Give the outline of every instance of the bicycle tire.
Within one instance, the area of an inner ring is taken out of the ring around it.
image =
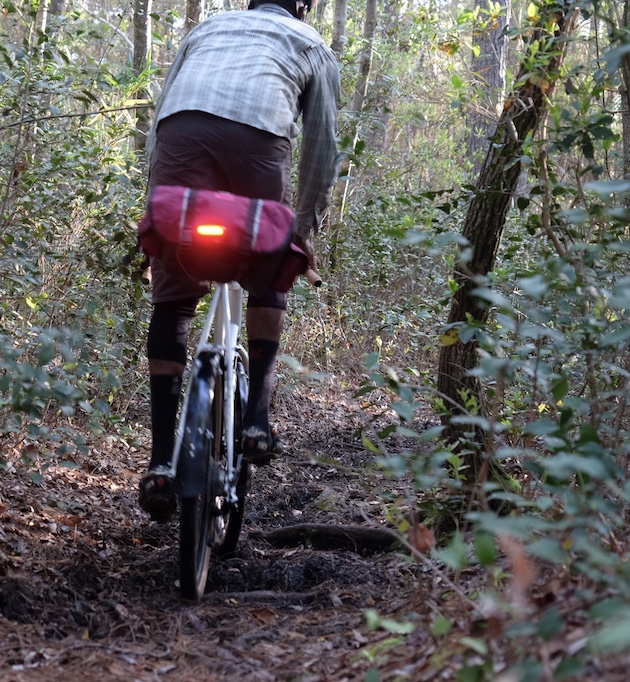
[[[222,519],[222,528],[216,527],[216,532],[214,544],[217,555],[221,558],[226,558],[234,554],[239,540],[244,514],[246,497],[250,479],[250,465],[242,459],[238,474],[236,488],[236,502],[228,505]],[[246,409],[248,394],[248,377],[241,360],[238,357],[235,361],[234,374],[235,385],[234,390],[234,415],[233,450],[236,463],[242,450],[241,438],[242,430],[242,420]],[[226,446],[224,433],[223,446],[223,456],[226,456]],[[216,521],[217,525],[221,521],[221,517],[217,517]]]
[[[192,479],[198,489],[190,495],[191,486],[184,484],[180,493],[180,541],[179,545],[180,571],[180,593],[184,599],[199,601],[205,590],[211,555],[211,542],[213,534],[215,513],[214,506],[219,477],[215,463],[222,449],[221,436],[223,429],[223,377],[217,356],[206,355],[200,356],[197,369],[193,377],[185,420],[185,426],[180,453],[178,474],[184,481]]]

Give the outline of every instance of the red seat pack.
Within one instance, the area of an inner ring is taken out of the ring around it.
[[[160,185],[153,189],[148,199],[146,212],[138,227],[139,244],[145,253],[160,260],[165,270],[174,274],[183,271],[196,280],[220,282],[239,281],[244,288],[253,293],[262,293],[270,289],[286,293],[293,285],[296,278],[306,270],[308,263],[306,255],[293,243],[294,213],[289,207],[275,201],[249,198],[222,191],[192,189],[187,187]]]

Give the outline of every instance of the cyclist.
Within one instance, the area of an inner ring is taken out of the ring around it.
[[[167,74],[147,143],[149,159],[149,187],[167,184],[222,190],[255,198],[271,199],[291,204],[291,152],[299,131],[295,121],[302,115],[302,137],[296,200],[296,243],[306,252],[311,267],[315,267],[315,257],[309,236],[319,228],[327,210],[337,170],[337,108],[341,75],[334,55],[315,29],[303,22],[313,0],[252,0],[247,11],[222,12],[201,23],[186,36]],[[155,521],[167,522],[176,507],[173,481],[168,473],[174,446],[176,417],[186,359],[188,332],[199,298],[208,292],[207,287],[182,273],[164,272],[159,261],[152,258],[153,310],[147,341],[151,396],[152,450],[148,473],[140,481],[139,504]],[[250,367],[250,389],[242,437],[244,459],[262,465],[284,449],[269,423],[269,408],[279,342],[285,319],[286,295],[271,290],[263,295],[248,295],[246,321]]]

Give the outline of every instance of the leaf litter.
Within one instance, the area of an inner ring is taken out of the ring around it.
[[[296,393],[275,395],[274,410],[288,453],[268,467],[254,469],[241,538],[235,556],[211,564],[206,592],[198,604],[181,601],[178,591],[178,521],[162,526],[151,523],[137,506],[137,484],[148,463],[148,416],[138,409],[138,441],[132,445],[110,437],[92,441],[91,456],[72,460],[75,466],[52,465],[36,478],[4,436],[5,467],[0,483],[0,680],[4,682],[114,680],[240,680],[244,682],[342,682],[354,680],[455,680],[463,665],[472,665],[491,646],[496,673],[508,669],[514,652],[502,643],[509,624],[489,607],[483,615],[474,599],[487,586],[487,575],[474,567],[453,575],[429,557],[436,540],[431,529],[411,518],[405,546],[394,551],[374,551],[362,544],[358,552],[341,545],[321,546],[327,528],[358,527],[382,530],[391,526],[383,496],[402,499],[413,509],[416,495],[410,480],[388,478],[376,466],[374,454],[363,448],[357,428],[374,420],[334,380]],[[532,609],[547,609],[551,601],[570,611],[577,589],[576,578],[555,570],[539,575],[519,546],[507,544],[505,548],[505,594]],[[544,645],[551,670],[557,658],[580,649],[586,637],[584,619],[576,612],[571,628]],[[305,540],[276,547],[264,535],[310,524],[323,534],[317,544]],[[601,662],[593,660],[591,674],[570,679],[624,680],[626,668],[609,665],[604,675]],[[416,445],[396,435],[388,443],[392,454]],[[395,423],[397,415],[382,405],[378,419]],[[430,425],[434,417],[426,408],[419,422]]]

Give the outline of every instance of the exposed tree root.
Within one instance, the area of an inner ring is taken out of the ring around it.
[[[285,547],[303,545],[321,550],[349,549],[359,553],[399,551],[403,546],[393,531],[386,529],[367,527],[312,523],[305,523],[285,527],[266,532],[252,532],[249,536],[259,539],[263,539],[276,547]]]

